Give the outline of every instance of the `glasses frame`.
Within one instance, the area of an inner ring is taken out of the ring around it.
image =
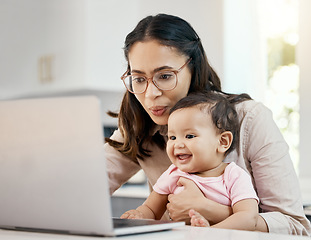
[[[142,74],[142,78],[143,77],[147,80],[147,84],[145,90],[141,92],[134,92],[128,88],[126,84],[125,79],[126,78],[132,75],[128,73],[131,71],[129,70],[128,70],[121,76],[121,80],[122,80],[124,85],[128,91],[134,94],[140,94],[145,93],[146,89],[147,90],[150,80],[151,80],[154,85],[161,91],[170,91],[176,88],[178,82],[178,78],[177,75],[183,68],[189,64],[192,59],[193,58],[189,58],[186,62],[186,63],[182,65],[179,69],[175,70],[167,69],[169,70],[164,70],[158,71],[160,72],[164,71],[173,72],[176,76],[176,82],[175,86],[171,89],[164,90],[159,87],[154,80],[154,77],[158,72],[154,73],[151,77],[143,76]]]

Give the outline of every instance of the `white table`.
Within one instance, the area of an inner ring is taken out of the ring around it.
[[[234,240],[297,240],[310,239],[309,237],[295,236],[284,235],[268,233],[251,232],[247,231],[228,230],[222,229],[204,228],[185,226],[186,227],[177,228],[172,230],[160,232],[144,234],[133,235],[121,237],[113,238],[109,237],[95,237],[77,236],[57,234],[38,233],[24,232],[20,231],[0,230],[0,240],[51,240],[55,239],[70,240],[98,240],[96,239],[109,240],[113,239],[116,240],[120,239],[133,240],[147,240],[145,239],[152,240],[158,239],[165,240],[209,240],[207,239],[216,240],[223,240],[227,239]]]

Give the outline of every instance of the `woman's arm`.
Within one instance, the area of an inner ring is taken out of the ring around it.
[[[256,230],[257,223],[258,219],[258,204],[257,200],[253,199],[244,199],[234,204],[232,210],[233,208],[233,214],[224,220],[218,223],[211,226],[211,227],[216,228],[234,229],[239,230],[245,230],[252,231]]]
[[[136,173],[141,169],[140,165],[119,152],[107,143],[105,143],[104,146],[105,155],[107,166],[107,171],[109,179],[110,194],[111,194],[115,191],[121,186],[125,183]],[[111,137],[111,139],[121,142],[123,142],[123,139],[121,134],[119,130],[116,130]]]
[[[190,223],[189,210],[193,209],[197,211],[209,221],[211,225],[219,222],[229,217],[232,213],[232,208],[228,206],[223,205],[213,201],[206,198],[201,191],[194,182],[188,179],[184,178],[180,178],[177,185],[184,186],[184,190],[176,195],[172,194],[169,195],[168,198],[169,203],[167,204],[167,208],[169,212],[170,218],[175,221],[185,221],[189,224]]]
[[[263,105],[250,100],[240,105],[239,115],[242,120],[241,124],[240,143],[240,148],[243,152],[239,155],[238,165],[249,164],[246,168],[252,174],[254,185],[260,200],[260,216],[258,226],[260,231],[265,230],[265,222],[270,232],[286,234],[307,235],[311,234],[310,222],[306,218],[303,213],[301,194],[299,188],[299,183],[289,153],[288,146],[275,123],[272,117],[272,113]]]
[[[257,224],[261,221],[258,221],[259,217],[258,212],[258,203],[256,199],[250,199],[245,199],[241,200],[234,204],[233,209],[234,213],[226,219],[221,222],[211,226],[209,222],[198,212],[192,209],[189,211],[189,215],[191,218],[191,226],[200,227],[210,227],[217,228],[232,229],[243,230],[254,231],[258,231]]]

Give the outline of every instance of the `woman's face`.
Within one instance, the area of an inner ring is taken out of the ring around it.
[[[156,40],[149,40],[151,41],[138,42],[133,45],[129,53],[129,63],[131,71],[131,74],[141,74],[149,78],[153,76],[156,72],[166,70],[177,70],[187,62],[188,57],[182,55],[174,48],[162,45]],[[166,125],[168,121],[169,111],[176,103],[179,100],[187,95],[191,81],[191,72],[187,65],[176,75],[178,80],[177,85],[173,90],[165,91],[158,89],[150,80],[147,88],[145,92],[140,94],[134,94],[154,122],[159,125]]]

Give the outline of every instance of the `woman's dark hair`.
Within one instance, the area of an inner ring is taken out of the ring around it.
[[[177,110],[192,107],[196,107],[210,115],[214,126],[218,129],[220,133],[227,131],[231,132],[233,136],[233,140],[230,147],[226,152],[226,156],[227,155],[236,148],[239,154],[239,142],[240,122],[235,107],[235,103],[240,100],[248,99],[249,96],[244,94],[236,95],[234,101],[227,95],[218,92],[212,91],[208,91],[204,92],[199,92],[191,93],[187,96],[178,101],[172,109],[171,107],[170,114],[171,114]]]
[[[176,16],[161,14],[154,16],[149,16],[141,20],[137,25],[134,30],[127,35],[124,46],[124,53],[127,61],[132,46],[137,42],[141,42],[151,40],[155,40],[164,45],[175,48],[180,54],[192,59],[188,65],[192,73],[192,77],[190,87],[188,93],[195,92],[212,90],[221,92],[221,86],[219,77],[209,64],[200,39],[195,31],[188,22]],[[117,150],[134,160],[138,158],[142,159],[150,154],[145,144],[150,143],[156,143],[160,148],[164,149],[166,144],[163,137],[158,133],[154,134],[154,130],[156,125],[133,94],[127,91],[124,96],[121,105],[119,113],[107,112],[111,116],[118,117],[119,121],[118,123],[120,131],[124,138],[124,142],[122,143],[106,138],[106,141]],[[130,71],[130,65],[128,64],[128,71]]]
[[[149,40],[156,40],[163,45],[172,47],[178,50],[183,55],[188,57],[186,58],[191,58],[189,65],[193,73],[189,92],[196,91],[201,91],[202,89],[211,90],[221,90],[221,85],[219,77],[209,64],[203,47],[200,38],[190,24],[184,20],[176,16],[161,14],[154,16],[149,16],[141,20],[133,31],[127,35],[125,42],[124,49],[125,58],[128,62],[128,55],[131,48],[134,43]],[[128,64],[128,70],[130,70],[130,66]]]

